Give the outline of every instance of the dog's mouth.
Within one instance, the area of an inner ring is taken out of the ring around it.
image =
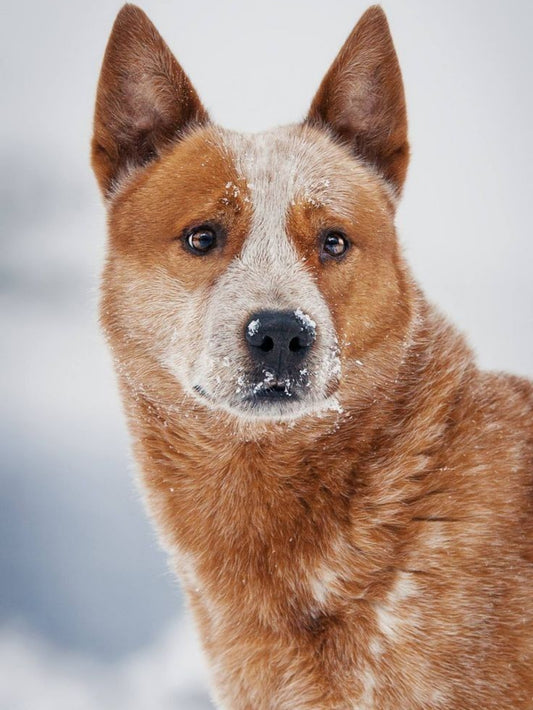
[[[209,394],[201,385],[197,384],[193,387],[194,392],[200,397],[208,400],[212,400],[212,398]]]
[[[299,399],[299,395],[302,385],[295,382],[291,377],[281,378],[270,376],[258,382],[251,387],[251,391],[244,397],[244,401],[256,406],[262,403],[268,403],[269,401],[278,402],[285,400],[290,400],[295,401]]]
[[[305,367],[296,372],[287,372],[280,375],[266,369],[257,370],[247,379],[242,377],[237,389],[245,406],[256,408],[268,408],[270,403],[280,404],[297,401],[301,399],[305,391],[310,387],[308,371]]]
[[[294,419],[306,414],[332,408],[336,401],[336,392],[339,386],[339,380],[335,360],[330,367],[328,363],[317,366],[307,362],[301,362],[297,367],[285,368],[277,371],[262,364],[251,368],[235,368],[229,377],[224,377],[225,369],[221,368],[204,383],[197,380],[193,387],[194,394],[204,405],[217,410],[224,410],[241,418],[272,420]],[[326,378],[323,370],[328,367]],[[229,367],[224,361],[222,366]]]
[[[293,397],[295,396],[291,389],[284,384],[278,384],[266,387],[263,387],[247,398],[248,401],[254,401],[279,400]]]
[[[281,376],[269,371],[254,372],[237,378],[236,384],[233,396],[220,398],[216,396],[216,390],[212,393],[208,392],[202,385],[196,384],[193,389],[196,395],[205,402],[245,414],[249,414],[253,416],[283,416],[296,409],[296,405],[306,399],[309,394],[310,384],[307,370],[303,369],[297,373],[288,373]]]

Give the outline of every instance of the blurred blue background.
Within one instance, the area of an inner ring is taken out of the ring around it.
[[[94,93],[104,48],[120,1],[29,0],[2,3],[1,44],[2,117],[0,135],[2,379],[1,383],[0,646],[0,709],[5,710],[204,710],[210,707],[198,645],[183,611],[180,593],[145,515],[134,481],[134,469],[109,357],[97,326],[98,277],[105,249],[105,215],[88,162]],[[401,240],[416,274],[429,295],[468,334],[483,366],[533,376],[533,248],[529,212],[533,192],[532,145],[533,4],[527,0],[503,3],[498,0],[384,0],[406,83],[413,157],[398,222]],[[215,120],[233,129],[255,131],[302,118],[323,75],[367,3],[360,0],[263,2],[147,0],[140,3],[175,52]]]

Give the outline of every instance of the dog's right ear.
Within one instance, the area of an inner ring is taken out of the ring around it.
[[[333,135],[351,147],[354,153],[373,165],[399,195],[405,178],[409,155],[405,98],[400,68],[385,14],[379,6],[373,6],[366,11],[350,35],[324,78],[314,99],[307,118],[307,123],[327,127]]]
[[[149,19],[137,6],[127,4],[120,11],[114,24],[105,54],[97,91],[92,148],[92,165],[102,192],[108,197],[122,175],[132,168],[142,166],[157,158],[161,150],[190,126],[207,122],[208,115],[190,81]]]

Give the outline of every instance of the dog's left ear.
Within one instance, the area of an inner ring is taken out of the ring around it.
[[[378,6],[373,6],[366,11],[348,38],[326,75],[312,103],[306,122],[311,124],[326,126],[340,139],[350,144],[354,153],[373,165],[394,188],[398,195],[401,191],[406,173],[409,154],[405,99],[400,68],[384,11]]]
[[[154,26],[142,10],[132,4],[126,4],[116,18],[106,50],[98,86],[94,122],[94,131],[92,143],[92,165],[101,189],[106,196],[112,193],[114,186],[129,169],[145,165],[156,159],[162,150],[174,141],[191,125],[207,123],[208,115],[189,79]]]

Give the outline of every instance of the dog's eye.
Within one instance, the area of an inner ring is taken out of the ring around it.
[[[188,231],[185,236],[185,242],[190,251],[197,255],[201,255],[205,254],[215,247],[217,243],[217,236],[215,231],[213,228],[206,226],[200,226]]]
[[[338,231],[331,231],[326,234],[323,241],[322,250],[323,254],[329,257],[338,258],[343,256],[349,247],[349,241],[345,235]]]

